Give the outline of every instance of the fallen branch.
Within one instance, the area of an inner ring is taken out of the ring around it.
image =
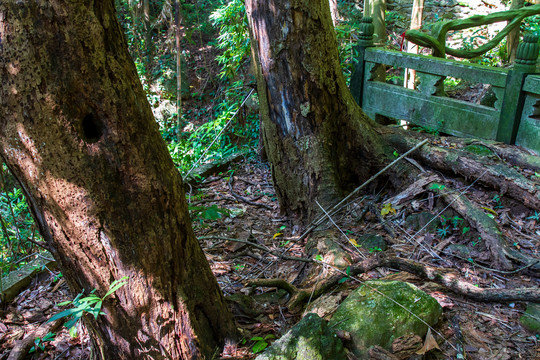
[[[255,202],[234,192],[232,186],[233,177],[231,175],[231,180],[228,184],[229,189],[233,197],[237,199],[250,205],[262,207],[272,211],[275,210],[271,206],[264,204]]]
[[[391,268],[407,272],[420,278],[440,284],[455,293],[476,301],[487,302],[537,301],[540,297],[540,288],[501,289],[487,288],[480,288],[464,280],[452,270],[435,267],[411,260],[381,254],[369,258],[350,267],[349,275],[354,281],[363,282],[353,277],[359,274],[366,273],[380,267]],[[282,280],[276,280],[272,279],[261,282],[259,286],[274,287],[286,290],[292,295],[287,305],[292,310],[299,310],[308,298],[314,299],[320,296],[339,283],[346,274],[342,271],[332,267],[336,272],[325,280],[319,282],[314,288],[304,289],[298,289]]]

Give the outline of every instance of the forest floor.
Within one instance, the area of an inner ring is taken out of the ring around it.
[[[298,241],[303,230],[294,220],[282,216],[274,193],[268,164],[245,161],[234,165],[230,171],[211,176],[195,188],[189,196],[194,228],[211,266],[225,295],[232,298],[231,305],[243,337],[241,343],[229,345],[221,358],[249,359],[254,357],[253,350],[261,339],[268,343],[281,336],[300,319],[301,314],[292,312],[284,305],[289,298],[281,289],[251,287],[248,282],[257,279],[282,279],[301,288],[307,277],[329,276],[332,270],[319,265],[279,258],[275,254],[308,258],[316,256],[305,247],[307,242],[321,234],[344,246],[348,259],[353,263],[382,252],[382,247],[366,248],[352,246],[350,239],[359,239],[366,234],[379,235],[387,246],[386,253],[441,267],[450,268],[465,280],[481,288],[496,288],[539,287],[540,278],[526,271],[506,275],[489,268],[489,252],[473,230],[464,232],[468,225],[447,212],[441,212],[444,203],[431,192],[425,191],[404,202],[386,216],[380,215],[385,203],[374,199],[389,197],[381,183],[358,198],[333,218],[335,225],[328,222],[304,240]],[[424,355],[424,359],[454,359],[457,353],[451,347],[461,343],[468,359],[540,359],[540,346],[538,337],[523,328],[519,320],[527,305],[523,303],[490,303],[476,302],[455,294],[441,286],[391,269],[380,268],[358,277],[359,281],[370,279],[391,279],[411,282],[435,298],[444,309],[441,321],[435,328],[445,338],[436,337],[440,347]],[[55,304],[71,299],[67,287],[54,270],[39,277],[6,308],[0,312],[0,359],[6,359],[14,344],[46,324],[46,320],[61,309]],[[524,208],[496,197],[480,188],[470,187],[467,194],[495,213],[508,240],[525,252],[538,256],[540,237],[536,220],[532,219]],[[32,353],[31,359],[89,359],[90,355],[88,335],[83,325],[78,325],[79,335],[73,339],[63,327],[56,330],[52,341],[37,343],[44,348]],[[435,213],[435,221],[423,231],[415,233],[415,214]],[[348,280],[332,290],[333,294],[347,294],[359,284]],[[238,294],[249,295],[253,302],[248,305],[239,300]],[[452,256],[457,251],[474,262]],[[446,221],[456,223],[447,228]]]
[[[195,232],[224,293],[228,298],[243,336],[241,343],[228,345],[221,358],[251,359],[255,357],[253,351],[281,336],[297,322],[302,314],[292,312],[286,307],[287,295],[282,290],[249,286],[249,282],[258,279],[282,279],[300,288],[306,280],[329,275],[333,270],[318,265],[280,258],[274,254],[312,258],[325,255],[305,248],[309,240],[322,236],[341,244],[350,264],[382,252],[432,265],[451,269],[465,280],[481,288],[503,289],[540,286],[539,275],[526,270],[508,275],[490,269],[490,254],[482,240],[457,214],[444,210],[444,202],[430,191],[420,192],[385,215],[381,214],[388,198],[394,194],[386,194],[382,183],[363,194],[332,218],[336,226],[328,222],[305,239],[299,240],[304,229],[292,219],[281,214],[272,183],[268,164],[246,159],[226,172],[209,177],[188,195]],[[435,328],[443,337],[436,336],[440,350],[433,350],[424,355],[425,359],[456,359],[456,353],[453,347],[461,343],[468,359],[540,359],[540,339],[523,328],[519,320],[527,305],[523,303],[498,303],[476,302],[455,294],[441,286],[409,274],[384,268],[380,268],[358,277],[359,281],[370,279],[391,279],[411,282],[438,300],[444,310],[442,319]],[[46,320],[63,309],[55,304],[74,299],[57,270],[41,274],[13,301],[0,311],[0,360],[6,359],[17,342],[50,325]],[[466,190],[468,197],[484,205],[485,211],[495,217],[509,243],[532,256],[538,257],[540,246],[540,220],[531,219],[530,210],[497,194],[475,185]],[[87,359],[91,357],[89,338],[84,325],[78,324],[78,336],[72,338],[65,327],[50,330],[56,334],[48,341],[36,341],[37,350],[27,357],[31,359]],[[214,79],[220,66],[206,60],[215,57],[216,49],[201,46],[202,52],[188,47],[189,76],[193,90],[201,94],[215,89]],[[385,246],[355,247],[349,239],[357,241],[367,234],[376,235],[383,239]],[[354,281],[346,281],[333,289],[332,293],[345,295],[360,284]],[[210,114],[211,105],[192,98],[185,102],[184,112],[206,107]],[[448,10],[448,5],[429,10],[426,17],[431,20],[441,19]],[[474,102],[485,89],[468,87],[473,91],[459,96]],[[461,12],[484,6],[486,2],[471,0],[469,6],[452,7]],[[422,232],[417,228],[426,215],[436,219]],[[398,23],[392,37],[398,46],[402,29]],[[238,295],[249,295],[255,302],[244,304]],[[454,183],[452,188],[463,189],[467,184]],[[207,65],[204,69],[198,66],[202,61]]]

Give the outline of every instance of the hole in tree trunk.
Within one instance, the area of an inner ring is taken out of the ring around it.
[[[92,113],[89,113],[83,118],[82,123],[82,127],[84,136],[89,143],[93,143],[98,141],[101,137],[103,133],[102,124],[100,120]]]

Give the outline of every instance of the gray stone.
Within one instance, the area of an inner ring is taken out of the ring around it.
[[[363,249],[370,250],[375,250],[379,249],[383,251],[387,250],[387,244],[385,240],[379,235],[373,234],[365,234],[360,236],[357,242]]]
[[[395,339],[408,334],[414,334],[424,338],[428,328],[426,323],[432,326],[436,324],[442,313],[442,308],[435,299],[411,284],[398,281],[367,281],[346,298],[337,310],[328,325],[335,331],[341,330],[351,334],[351,351],[361,359],[366,359],[369,347],[377,345],[388,350]]]
[[[320,231],[313,234],[308,241],[306,245],[306,252],[311,259],[317,255],[322,255],[324,262],[330,264],[339,268],[344,269],[352,263],[352,260],[349,254],[339,245],[338,241],[340,234],[332,230],[327,230],[323,231]]]
[[[418,213],[412,214],[406,218],[405,223],[405,229],[411,229],[415,231],[422,229],[425,225],[429,223],[424,230],[428,232],[435,232],[438,225],[438,221],[436,220],[430,221],[437,216],[427,212]]]
[[[347,359],[342,342],[330,329],[326,321],[320,318],[318,315],[310,313],[306,316],[282,337],[273,344],[263,353],[255,358],[257,360],[289,360],[293,359],[298,360],[343,360]]]
[[[446,246],[445,253],[446,253],[458,256],[464,258],[469,258],[471,254],[471,252],[469,248],[465,245],[459,244],[452,244],[447,247]]]

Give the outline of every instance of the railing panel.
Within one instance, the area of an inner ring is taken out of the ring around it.
[[[515,144],[533,150],[538,154],[540,153],[540,76],[536,75],[528,75],[524,84],[523,89],[526,93],[523,109],[521,116],[519,129],[516,138]]]
[[[493,108],[454,99],[434,96],[424,96],[417,91],[381,82],[365,82],[364,93],[370,95],[364,97],[363,109],[366,114],[374,119],[376,114],[397,119],[403,119],[411,123],[442,132],[458,136],[473,137],[488,139],[496,139],[499,111]]]
[[[435,75],[448,76],[468,80],[474,82],[493,85],[499,87],[505,87],[506,83],[507,69],[500,69],[481,65],[464,63],[452,60],[402,52],[377,48],[369,48],[365,50],[364,61],[411,69]]]

